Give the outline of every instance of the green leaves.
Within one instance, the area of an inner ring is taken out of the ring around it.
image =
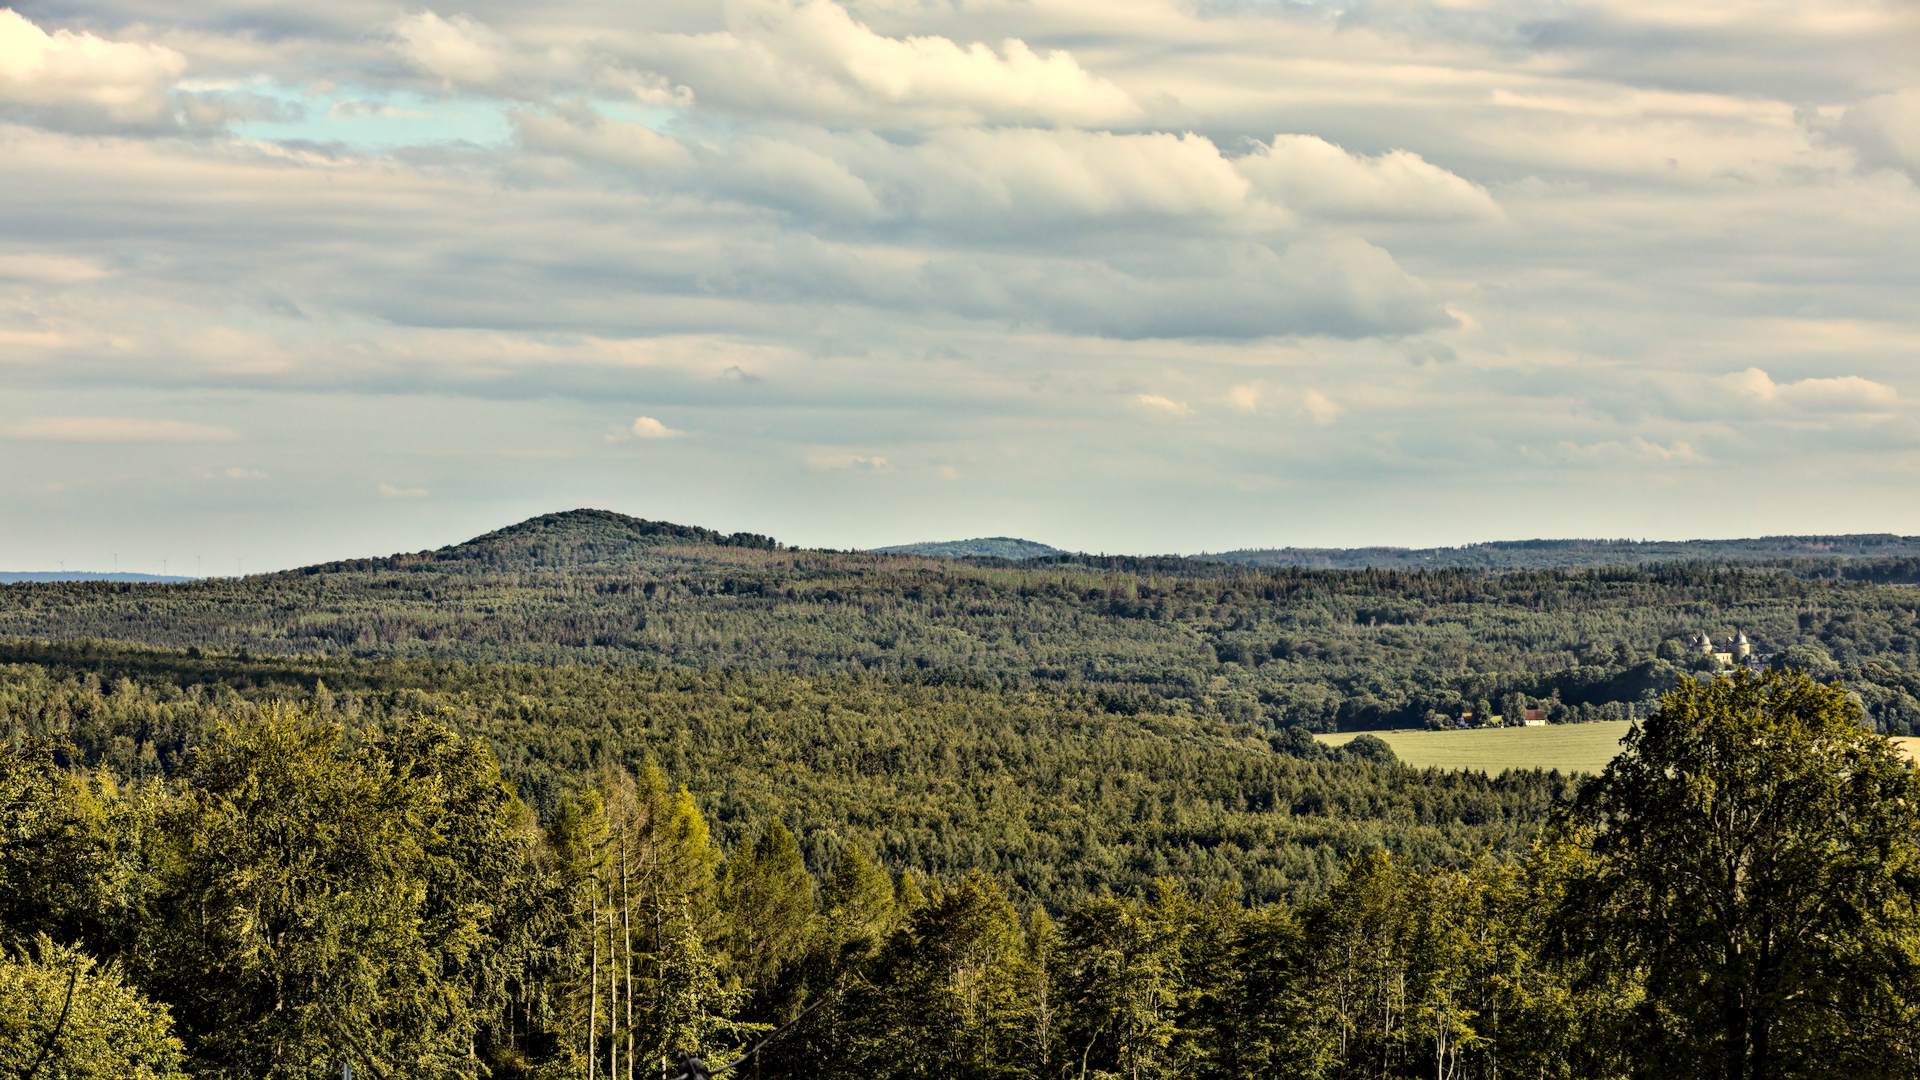
[[[1648,1053],[1672,1069],[1736,1076],[1833,1075],[1832,1071],[1903,1071],[1918,1066],[1910,1038],[1892,1036],[1920,1001],[1913,947],[1920,934],[1920,777],[1887,740],[1863,728],[1858,707],[1847,694],[1796,674],[1742,675],[1677,689],[1627,742],[1625,752],[1581,797],[1565,828],[1591,855],[1568,867],[1564,903],[1556,919],[1558,941],[1596,977],[1627,977],[1642,983],[1646,999],[1635,1009]]]
[[[148,980],[175,1003],[196,1066],[246,1074],[337,1070],[345,1060],[378,1073],[444,1070],[474,1058],[479,1033],[505,1005],[508,980],[525,944],[513,933],[513,918],[527,891],[536,836],[488,755],[424,720],[351,746],[338,728],[295,706],[273,706],[227,724],[191,756],[180,790],[161,815],[155,904],[160,917],[142,951]]]
[[[125,982],[120,971],[99,966],[79,949],[58,945],[42,934],[31,945],[0,957],[0,1076],[23,1077],[33,1075],[61,1080],[185,1080],[183,1046],[173,1034],[167,1007],[153,1002]]]

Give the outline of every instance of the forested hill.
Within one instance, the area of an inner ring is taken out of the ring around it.
[[[1012,560],[1021,560],[1069,554],[1050,545],[1025,539],[1001,536],[951,541],[917,543],[872,549],[878,554],[903,554],[947,558],[992,558]]]
[[[1848,681],[1881,729],[1904,734],[1920,725],[1920,559],[1847,557],[1768,564],[1739,561],[1568,570],[1313,570],[1070,555],[1015,563],[787,549],[768,539],[579,510],[540,518],[438,551],[157,588],[80,583],[12,586],[0,593],[0,638],[64,641],[95,639],[268,655],[630,665],[701,670],[861,675],[984,686],[1089,691],[1114,712],[1169,708],[1272,730],[1298,724],[1321,730],[1427,725],[1542,706],[1554,721],[1630,717],[1688,673],[1714,669],[1690,644],[1703,631],[1724,643],[1740,630],[1773,662]]]
[[[98,582],[132,584],[175,584],[194,580],[190,577],[121,572],[47,571],[0,571],[0,585],[28,583],[75,582]]]
[[[1248,566],[1335,569],[1410,569],[1463,568],[1493,570],[1532,569],[1565,569],[1698,561],[1778,561],[1839,559],[1920,558],[1920,538],[1890,534],[1778,536],[1743,539],[1658,541],[1619,539],[1545,539],[1484,542],[1456,547],[1260,548],[1195,555],[1194,560]]]
[[[378,570],[501,571],[619,566],[643,557],[650,549],[679,544],[770,550],[780,547],[771,537],[741,532],[726,534],[706,528],[642,519],[604,510],[582,509],[543,515],[442,549],[371,559],[341,561],[304,568],[300,573],[333,573],[357,570]]]

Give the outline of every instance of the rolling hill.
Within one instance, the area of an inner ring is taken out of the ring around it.
[[[0,585],[13,584],[71,582],[98,582],[128,584],[175,584],[196,580],[190,577],[116,572],[51,571],[8,572],[0,570]]]
[[[872,549],[878,554],[904,554],[943,558],[988,558],[1020,560],[1058,556],[1068,554],[1064,550],[1039,542],[1014,537],[985,537],[965,540],[917,543]]]
[[[1260,548],[1195,555],[1194,560],[1247,566],[1328,569],[1422,569],[1459,568],[1491,570],[1584,568],[1698,561],[1774,561],[1891,558],[1920,558],[1920,538],[1890,534],[1768,536],[1748,539],[1655,541],[1618,539],[1545,539],[1484,542],[1456,547]]]

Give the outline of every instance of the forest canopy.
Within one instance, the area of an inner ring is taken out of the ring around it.
[[[1254,903],[1168,875],[1144,890],[1037,905],[991,873],[894,871],[857,841],[815,855],[778,815],[721,845],[693,793],[654,765],[589,773],[545,815],[533,814],[483,745],[418,712],[355,727],[316,702],[232,702],[166,775],[128,783],[35,737],[0,755],[0,986],[0,1060],[23,1074],[49,1045],[54,1076],[334,1076],[345,1065],[372,1076],[613,1076],[667,1071],[684,1055],[751,1062],[760,1076],[991,1077],[1811,1076],[1912,1074],[1920,980],[1920,779],[1844,693],[1801,676],[1739,675],[1670,693],[1604,775],[1559,806],[1537,841],[1507,859],[1475,854],[1423,869],[1378,849],[1350,855],[1322,894],[1294,903]]]

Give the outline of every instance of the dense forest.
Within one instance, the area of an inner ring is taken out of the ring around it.
[[[1557,569],[1324,570],[1060,554],[1027,561],[793,550],[776,541],[588,511],[551,515],[440,550],[189,584],[32,583],[0,589],[0,1072],[54,1076],[325,1076],[672,1077],[684,1052],[763,1077],[1362,1077],[1915,1075],[1920,816],[1913,771],[1877,734],[1920,726],[1920,559],[1864,554]],[[1325,747],[1313,731],[1476,722],[1537,707],[1556,723],[1613,716],[1642,722],[1604,777],[1411,770],[1375,737]],[[1694,644],[1738,629],[1760,653],[1735,671]]]
[[[35,663],[0,666],[0,712],[19,735],[69,747],[80,762],[134,781],[169,777],[226,717],[278,702],[294,702],[351,731],[372,731],[409,716],[428,715],[485,744],[535,812],[549,818],[581,778],[609,768],[636,772],[653,762],[694,788],[720,842],[733,845],[770,817],[783,816],[804,837],[810,862],[823,866],[836,843],[856,842],[891,865],[933,875],[988,871],[1027,897],[1057,905],[1102,890],[1141,893],[1165,876],[1259,900],[1304,898],[1324,890],[1349,854],[1384,848],[1421,867],[1524,846],[1570,782],[1557,775],[1430,773],[1400,768],[1377,739],[1326,749],[1298,729],[1265,735],[1171,713],[1120,715],[1056,694],[899,683],[868,677],[669,671],[600,667],[252,659],[93,647],[41,649]]]
[[[864,845],[839,838],[817,857],[778,817],[719,845],[695,795],[655,766],[590,772],[545,815],[531,813],[483,745],[427,714],[349,727],[319,702],[223,703],[173,769],[136,781],[82,765],[52,741],[26,737],[0,757],[0,1069],[65,1077],[452,1076],[541,1077],[700,1076],[694,1056],[764,1077],[1342,1077],[1911,1076],[1919,1067],[1920,773],[1861,721],[1848,694],[1797,676],[1739,674],[1670,694],[1606,773],[1563,804],[1537,842],[1512,859],[1474,857],[1422,870],[1379,850],[1350,856],[1325,892],[1299,904],[1254,904],[1168,876],[1147,891],[1036,905],[990,874],[893,872]]]

